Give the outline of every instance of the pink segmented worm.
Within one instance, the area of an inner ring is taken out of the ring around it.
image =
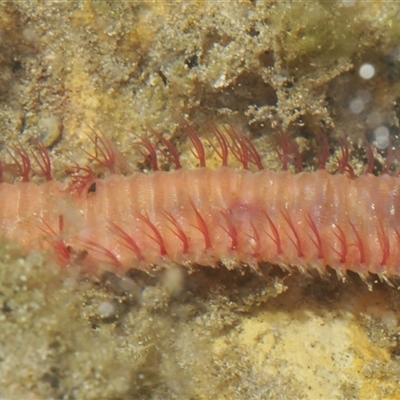
[[[100,265],[123,272],[132,268],[151,270],[153,266],[168,266],[172,264],[215,266],[221,262],[229,268],[246,265],[257,271],[260,263],[265,262],[307,271],[316,270],[323,275],[329,265],[341,278],[350,270],[364,277],[373,273],[386,280],[400,275],[400,178],[384,174],[376,176],[368,173],[356,178],[350,164],[347,144],[342,143],[343,158],[338,163],[339,174],[331,175],[326,171],[291,173],[286,170],[278,172],[265,170],[255,146],[235,128],[220,129],[214,126],[213,130],[219,145],[211,144],[221,161],[221,167],[215,170],[206,167],[206,147],[191,127],[187,134],[194,147],[192,152],[199,160],[199,168],[189,169],[181,167],[178,150],[158,133],[154,133],[165,147],[164,153],[175,163],[175,171],[160,171],[155,148],[149,139],[143,139],[139,145],[142,155],[148,152],[155,171],[151,173],[130,172],[130,168],[110,140],[103,135],[93,132],[93,143],[97,146],[95,159],[110,170],[110,175],[100,180],[90,168],[77,165],[68,184],[52,180],[50,157],[43,146],[35,141],[36,151],[33,157],[20,146],[9,149],[21,180],[12,183],[0,182],[0,234],[8,239],[17,241],[26,250],[52,248],[59,264],[66,266],[78,264],[89,270],[97,270]],[[301,167],[300,154],[293,140],[282,134],[283,149],[280,156],[285,170],[291,161]],[[30,180],[32,159],[37,165],[46,182],[38,184]],[[228,166],[228,156],[238,159],[244,168],[239,171]],[[320,163],[322,169],[327,159],[327,152],[325,147]],[[259,169],[256,173],[248,169],[250,164]],[[128,175],[117,174],[116,170],[124,170]]]

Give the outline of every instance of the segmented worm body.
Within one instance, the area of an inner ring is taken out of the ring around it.
[[[97,269],[100,264],[123,272],[133,267],[150,271],[153,266],[167,266],[173,264],[215,266],[222,263],[229,268],[245,265],[257,270],[259,263],[266,262],[286,267],[296,267],[305,272],[315,269],[324,274],[328,265],[342,277],[349,269],[365,277],[371,273],[386,279],[400,275],[400,179],[386,174],[379,176],[368,174],[353,178],[347,174],[330,174],[322,169],[314,173],[304,172],[294,174],[287,171],[274,172],[262,169],[258,155],[248,139],[236,132],[225,135],[217,130],[222,166],[215,170],[205,167],[204,147],[198,137],[191,135],[201,167],[194,169],[179,168],[174,171],[159,171],[156,157],[151,158],[155,171],[149,174],[135,172],[125,175],[113,173],[102,179],[95,178],[90,169],[79,167],[75,179],[67,185],[52,180],[47,153],[39,146],[42,170],[49,180],[39,185],[27,179],[30,168],[19,163],[22,182],[0,184],[0,233],[8,239],[16,240],[26,249],[52,248],[60,265],[80,264],[85,267]],[[99,136],[106,165],[113,171],[119,155],[108,139]],[[247,169],[237,170],[227,166],[227,155],[229,151],[246,166],[251,162],[261,167],[257,173]],[[155,157],[151,143],[146,139],[141,143]],[[178,154],[171,144],[163,139],[173,158]],[[17,154],[26,160],[28,154],[19,148]]]

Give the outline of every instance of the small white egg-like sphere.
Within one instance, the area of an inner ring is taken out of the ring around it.
[[[364,101],[360,98],[355,98],[351,100],[349,106],[350,111],[354,114],[360,114],[364,109]]]
[[[385,126],[379,126],[374,130],[374,134],[375,140],[374,138],[374,143],[377,149],[382,150],[386,149],[388,147],[389,143],[389,138],[390,134],[389,129]]]
[[[117,309],[115,305],[112,301],[103,301],[98,305],[97,312],[100,318],[105,318],[103,319],[109,318],[115,315],[117,311]]]
[[[364,63],[359,69],[359,74],[362,79],[368,80],[372,78],[375,74],[375,68],[372,64],[368,63]]]

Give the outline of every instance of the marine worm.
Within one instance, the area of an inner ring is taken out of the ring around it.
[[[209,143],[222,162],[218,169],[207,168],[205,145],[191,127],[187,131],[199,168],[188,169],[181,166],[178,150],[159,133],[151,131],[163,146],[165,154],[177,168],[172,171],[162,171],[159,164],[160,153],[148,138],[141,139],[138,150],[149,159],[154,171],[150,173],[132,172],[120,153],[106,136],[94,132],[92,139],[96,146],[96,160],[109,170],[109,175],[99,179],[90,167],[76,165],[68,183],[52,180],[51,161],[47,150],[36,141],[34,154],[29,153],[21,146],[9,149],[20,177],[12,182],[0,181],[0,234],[7,239],[16,241],[27,251],[34,249],[50,249],[61,266],[79,265],[91,271],[102,269],[124,272],[132,268],[150,271],[156,266],[167,267],[173,264],[211,266],[222,264],[231,269],[245,265],[257,271],[260,263],[277,264],[284,268],[296,267],[304,272],[317,271],[324,275],[328,266],[343,278],[349,270],[365,278],[372,273],[387,281],[400,275],[400,179],[387,173],[373,176],[370,167],[364,175],[356,178],[350,165],[347,146],[343,144],[343,158],[338,161],[338,173],[330,174],[323,168],[328,154],[324,146],[319,171],[292,173],[286,169],[293,158],[300,170],[299,153],[293,141],[283,134],[280,157],[284,171],[269,171],[264,169],[260,155],[251,141],[234,127],[218,128],[213,126],[215,140]],[[33,161],[46,181],[39,184],[31,180]],[[244,168],[238,170],[228,166],[230,157],[236,158]],[[8,167],[1,163],[2,176]],[[249,170],[254,166],[257,172]]]

